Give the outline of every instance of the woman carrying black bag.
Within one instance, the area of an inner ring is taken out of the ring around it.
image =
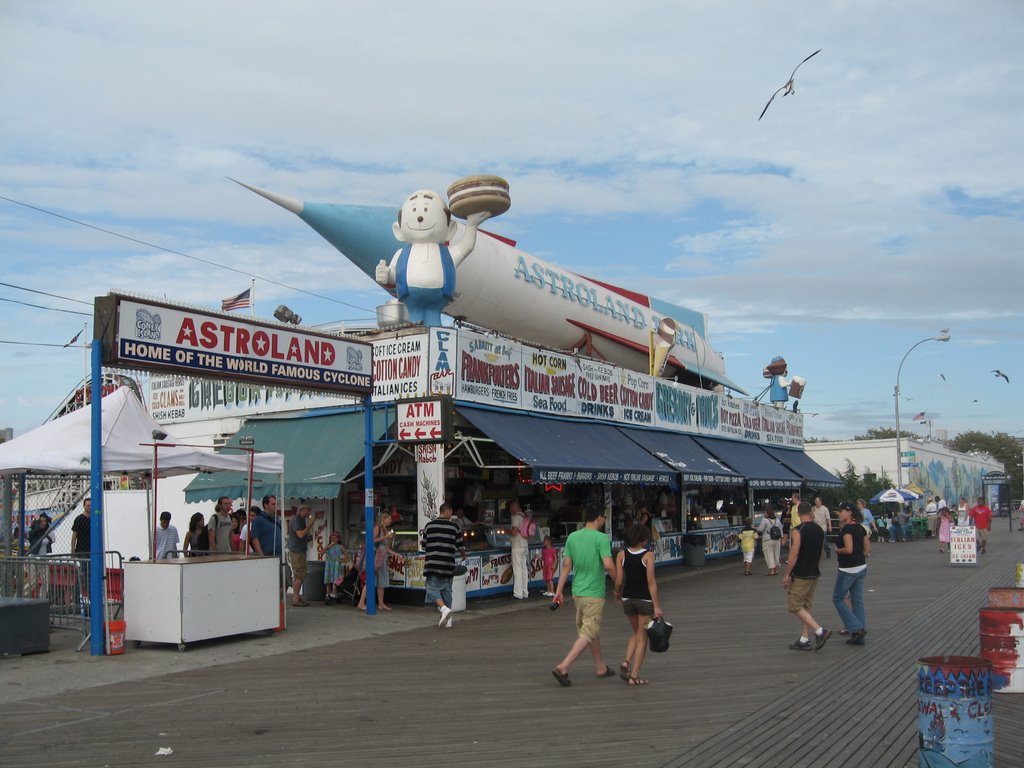
[[[649,681],[639,676],[647,648],[646,624],[652,617],[657,618],[663,615],[659,601],[655,576],[655,554],[647,549],[651,534],[647,527],[638,524],[630,527],[626,532],[624,539],[625,547],[616,555],[615,597],[622,602],[624,612],[630,622],[633,631],[627,644],[625,658],[619,669],[620,677],[630,685],[647,685]]]

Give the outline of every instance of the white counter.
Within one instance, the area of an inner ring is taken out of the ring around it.
[[[157,561],[129,561],[124,563],[124,614],[127,641],[174,643],[182,650],[187,642],[277,628],[280,622],[280,564],[276,557],[211,556]]]

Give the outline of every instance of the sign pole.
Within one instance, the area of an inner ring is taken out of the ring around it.
[[[364,506],[365,528],[364,561],[366,573],[366,615],[375,615],[377,607],[376,602],[376,581],[379,575],[375,573],[374,550],[374,519],[375,513],[373,479],[373,447],[374,439],[372,397],[372,392],[364,397],[364,469],[365,491]],[[384,574],[388,573],[385,567]]]
[[[91,379],[91,483],[90,494],[92,505],[90,516],[90,565],[89,569],[90,635],[90,656],[103,656],[105,649],[103,619],[103,611],[97,609],[105,604],[103,567],[104,563],[103,516],[104,501],[102,479],[103,466],[102,455],[102,340],[94,338],[91,353],[92,366]]]

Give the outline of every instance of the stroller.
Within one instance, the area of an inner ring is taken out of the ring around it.
[[[348,602],[354,606],[358,605],[365,584],[364,555],[364,549],[362,546],[356,556],[354,565],[345,574],[341,582],[338,586],[336,595],[328,594],[325,600],[325,604],[342,604]]]

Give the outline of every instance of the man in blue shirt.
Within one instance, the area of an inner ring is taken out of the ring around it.
[[[281,527],[276,518],[277,512],[277,498],[271,494],[262,498],[263,509],[257,513],[250,526],[249,533],[250,540],[257,554],[279,556],[281,555]]]
[[[874,516],[867,507],[867,502],[863,499],[856,500],[857,509],[861,512],[862,518],[862,523],[865,527],[869,535],[877,538],[878,528]]]

